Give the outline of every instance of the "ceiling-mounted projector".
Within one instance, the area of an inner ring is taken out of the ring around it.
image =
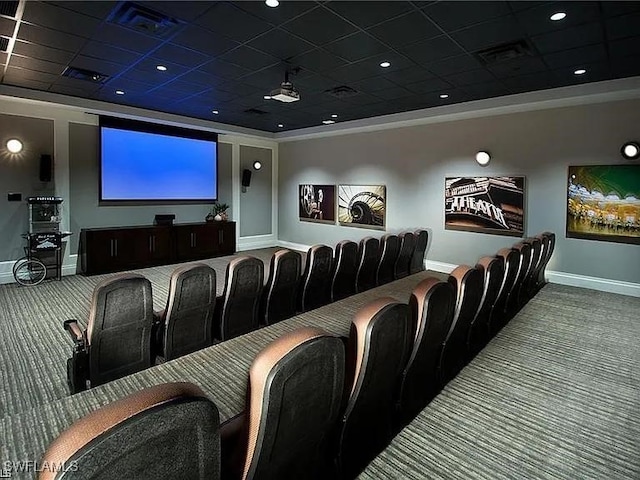
[[[287,103],[294,102],[300,100],[300,95],[299,93],[289,80],[289,73],[287,70],[285,73],[285,81],[281,83],[280,88],[271,91],[270,95],[271,99],[276,100]]]

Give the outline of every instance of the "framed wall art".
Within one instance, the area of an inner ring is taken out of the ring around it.
[[[568,238],[576,238],[636,244],[640,244],[640,165],[611,165],[607,166],[569,166],[568,177],[566,233]]]
[[[524,232],[525,211],[525,176],[495,176],[493,177],[446,177],[445,182],[445,229],[468,231],[515,236],[523,236]]]
[[[386,222],[386,186],[382,185],[339,185],[338,196],[338,220],[340,225],[384,230]]]
[[[336,185],[301,184],[299,187],[299,220],[320,223],[334,224],[336,217],[335,207]]]

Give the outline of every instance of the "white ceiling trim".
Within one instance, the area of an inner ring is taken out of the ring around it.
[[[312,127],[274,134],[278,143],[358,133],[445,122],[546,109],[583,105],[640,98],[640,77],[627,78],[531,92],[424,109],[363,119],[336,123],[329,126]]]

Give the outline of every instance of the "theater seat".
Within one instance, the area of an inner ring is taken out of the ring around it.
[[[503,280],[492,314],[490,327],[492,336],[499,332],[508,322],[510,318],[508,314],[507,307],[509,303],[509,299],[515,288],[515,283],[520,267],[521,256],[520,251],[513,248],[505,248],[497,251],[497,256],[503,258],[504,267],[505,271]]]
[[[524,295],[523,291],[526,287],[526,278],[530,270],[532,258],[532,252],[531,245],[521,240],[512,247],[520,252],[520,264],[513,291],[509,298],[507,309],[509,320],[520,310],[524,303]]]
[[[504,260],[500,257],[491,257],[487,256],[480,259],[476,267],[482,270],[484,279],[482,296],[479,309],[477,314],[471,323],[468,339],[468,361],[474,358],[480,350],[482,350],[491,338],[490,334],[491,330],[492,314],[504,277]]]
[[[216,330],[215,338],[224,341],[258,329],[259,323],[260,301],[264,278],[264,266],[261,260],[248,256],[234,258],[227,266],[224,292],[221,299],[217,299]]]
[[[471,324],[478,311],[483,292],[483,273],[481,269],[464,265],[460,265],[450,275],[448,281],[454,288],[456,292],[456,298],[453,319],[442,350],[439,371],[441,386],[445,385],[459,373],[465,365],[468,357],[467,344]]]
[[[425,254],[428,242],[428,231],[423,229],[419,229],[414,232],[415,242],[415,246],[414,250],[412,254],[410,268],[410,274],[414,274],[425,270],[424,261]]]
[[[397,426],[402,427],[411,421],[439,392],[438,367],[443,345],[452,322],[453,310],[455,299],[455,292],[452,285],[432,277],[426,279],[419,283],[410,296],[409,301],[411,330],[413,338],[410,356],[401,378],[401,390],[398,403],[398,411],[399,415]]]
[[[174,270],[171,276],[167,305],[164,310],[156,314],[153,339],[157,356],[164,360],[170,360],[207,347],[212,344],[212,326],[216,297],[216,274],[214,269],[204,264],[187,264]]]
[[[409,326],[409,310],[407,305],[399,303],[391,298],[381,298],[370,303],[358,311],[351,325],[347,354],[346,390],[349,397],[345,412],[342,417],[342,429],[340,439],[340,465],[343,478],[354,478],[377,454],[381,452],[391,439],[395,402],[399,387],[400,377],[408,359],[408,355],[413,344],[413,336]]]
[[[376,281],[379,286],[390,282],[395,279],[395,264],[397,259],[400,246],[398,236],[394,234],[388,234],[382,236],[380,240],[380,258],[377,270]]]
[[[356,291],[359,293],[370,289],[376,287],[376,276],[379,259],[379,239],[372,237],[365,237],[359,242],[356,280]]]
[[[305,268],[301,281],[299,292],[299,310],[304,312],[318,308],[330,302],[330,293],[331,275],[333,260],[333,252],[330,246],[322,245],[315,245],[310,248],[307,254]]]
[[[38,480],[63,480],[131,479],[140,480],[177,479],[208,479],[215,480],[220,478],[220,456],[219,413],[214,403],[207,399],[197,386],[187,383],[169,383],[148,388],[107,405],[78,420],[48,447],[40,463],[41,469]],[[58,471],[54,468],[43,468],[45,465],[66,467]]]
[[[555,234],[551,232],[544,232],[539,236],[541,236],[545,246],[545,253],[543,263],[539,271],[537,286],[538,290],[542,288],[547,282],[546,277],[546,269],[550,260],[552,257],[555,246]]]
[[[530,267],[523,284],[521,291],[523,304],[527,303],[537,292],[536,284],[537,284],[539,270],[541,266],[543,258],[543,249],[541,240],[535,237],[529,238],[523,240],[531,246],[531,262]]]
[[[301,267],[301,255],[297,252],[284,249],[274,253],[270,261],[270,266],[269,277],[262,296],[261,321],[266,325],[270,325],[291,317],[296,314],[298,289],[300,281]]]
[[[306,327],[288,333],[275,340],[257,355],[249,371],[247,406],[243,426],[233,429],[245,438],[238,443],[241,449],[239,471],[223,471],[225,478],[272,480],[326,479],[336,477],[332,457],[333,449],[331,445],[341,410],[344,385],[345,355],[343,340],[316,328]],[[226,456],[233,457],[238,452],[222,452]]]
[[[397,279],[404,278],[410,274],[410,270],[412,258],[415,248],[415,235],[411,232],[404,232],[399,235],[399,249],[394,268],[394,278]]]
[[[68,384],[72,394],[86,389],[88,384],[94,387],[145,369],[151,366],[151,333],[153,322],[153,301],[150,281],[141,275],[133,274],[119,274],[110,277],[97,284],[93,292],[91,305],[86,331],[82,330],[77,320],[66,320],[63,325],[65,330],[69,332],[74,342],[73,354],[67,363]]]
[[[340,242],[336,245],[335,252],[334,269],[331,284],[331,301],[336,301],[347,297],[355,293],[358,255],[358,245],[352,241],[345,240]]]

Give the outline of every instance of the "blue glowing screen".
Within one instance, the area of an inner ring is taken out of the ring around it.
[[[143,132],[101,127],[102,165],[102,200],[212,200],[217,198],[217,160],[216,142]]]

